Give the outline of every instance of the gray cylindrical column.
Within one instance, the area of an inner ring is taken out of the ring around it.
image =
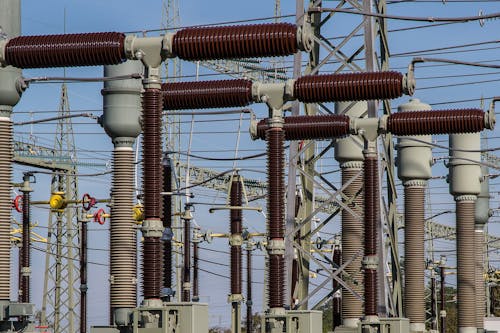
[[[405,229],[405,240],[404,244],[405,254],[405,267],[404,310],[405,316],[410,319],[410,332],[425,332],[425,326],[425,260],[424,247],[425,223],[424,216],[425,192],[427,185],[427,181],[431,176],[432,153],[430,144],[431,140],[430,134],[425,136],[404,137],[399,138],[397,146],[398,153],[397,157],[398,177],[403,181],[405,210],[404,215]],[[398,107],[398,112],[406,112],[431,110],[430,105],[423,103],[414,98]]]
[[[454,134],[449,136],[450,155],[449,168],[450,193],[454,196],[456,203],[457,256],[458,312],[458,333],[473,333],[477,331],[476,320],[475,262],[474,231],[475,209],[475,203],[480,190],[481,169],[478,163],[480,159],[480,133],[471,134]]]
[[[363,140],[361,137],[352,135],[346,138],[336,140],[334,149],[335,159],[339,162],[342,172],[342,184],[345,184],[358,174],[357,178],[348,185],[343,192],[347,198],[351,199],[348,205],[361,219],[354,216],[348,211],[342,211],[342,227],[341,231],[342,243],[342,263],[352,259],[360,249],[363,249],[364,234],[363,227],[364,202],[363,181]],[[346,327],[356,328],[363,314],[363,302],[347,290],[342,288],[342,325]],[[360,295],[364,295],[362,265],[363,253],[360,253],[349,265],[345,267],[345,272],[357,283],[348,283],[350,287]],[[346,102],[339,102],[335,104],[335,110],[336,114],[345,114],[355,117],[363,117],[367,109],[367,102],[354,103]]]
[[[132,147],[141,130],[140,122],[141,102],[140,96],[142,88],[141,80],[130,79],[128,80],[106,81],[102,90],[104,107],[103,115],[101,122],[106,132],[112,139],[115,147],[113,153],[113,171],[110,240],[110,309],[113,316],[110,320],[112,324],[127,325],[129,312],[137,306],[137,262],[136,258],[137,248],[137,227],[133,218],[134,182],[134,152]],[[119,65],[104,67],[104,76],[117,76],[143,72],[143,67],[140,61],[129,61]]]
[[[484,318],[486,315],[486,289],[484,277],[484,261],[485,239],[485,225],[491,215],[489,204],[490,197],[489,188],[489,168],[485,166],[481,166],[481,171],[482,175],[481,182],[481,191],[477,198],[475,209],[475,236],[474,240],[475,244],[475,263],[476,311],[476,323],[478,330],[484,330]]]
[[[12,153],[12,123],[10,118],[13,107],[17,104],[20,98],[23,88],[20,84],[21,70],[9,66],[4,68],[0,68],[0,216],[2,216],[0,223],[0,301],[5,302],[10,301],[10,246],[11,203]],[[6,34],[8,38],[17,37],[20,33],[20,0],[6,0],[0,2],[0,25],[2,28],[2,33]]]

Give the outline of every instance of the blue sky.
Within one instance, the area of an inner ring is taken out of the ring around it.
[[[46,1],[24,0],[22,8],[22,30],[24,35],[69,33],[99,31],[141,31],[160,28],[162,24],[162,1],[97,0],[77,1]],[[500,95],[498,81],[500,74],[499,70],[448,66],[435,66],[419,65],[417,69],[417,90],[415,96],[430,104],[472,99],[476,101],[438,105],[434,108],[480,107],[478,99]],[[389,35],[392,68],[405,72],[411,57],[403,53],[497,40],[500,20],[487,21],[483,28],[476,22],[394,32]],[[241,138],[239,156],[263,151],[264,144],[250,141],[247,133],[248,119],[244,119],[240,126],[238,115],[224,116],[195,116],[192,152],[204,156],[233,157],[238,132]],[[185,26],[268,17],[274,15],[274,1],[265,0],[243,1],[205,1],[180,1],[180,25]],[[392,14],[419,16],[449,17],[477,15],[480,10],[488,14],[499,11],[499,3],[478,1],[464,2],[447,1],[445,5],[440,1],[428,2],[417,1],[389,5],[388,12]],[[13,114],[14,121],[37,119],[54,116],[59,104],[60,84],[31,84]],[[110,163],[111,142],[100,127],[88,119],[75,120],[74,129],[79,159],[104,163]],[[229,326],[230,310],[225,298],[229,290],[229,280],[201,271],[201,301],[209,302],[211,324]],[[107,266],[89,265],[89,324],[102,325],[108,322]],[[71,110],[85,110],[100,116],[102,107],[101,84],[68,83]],[[436,52],[451,52],[434,56],[470,61],[491,61],[500,63],[498,42],[464,48],[454,48]],[[108,225],[101,226],[91,225],[90,246],[97,250],[89,250],[89,260],[106,265],[108,261]],[[15,127],[15,136],[47,146],[53,146],[54,122],[46,124]],[[195,215],[196,223],[215,232],[228,232],[228,212],[208,214],[209,205],[197,205]],[[350,32],[361,18],[350,15],[339,15],[336,19],[326,24],[322,29],[324,37],[331,38],[342,36]],[[109,197],[110,177],[80,177],[80,196],[87,192],[96,197]],[[431,181],[433,203],[432,210],[436,212],[452,207],[445,182],[441,179]],[[35,250],[33,260],[34,272],[32,280],[33,300],[40,308],[43,278],[43,255]],[[49,194],[49,176],[38,175],[33,200],[47,199]],[[225,195],[197,188],[195,201],[205,203],[222,203]],[[102,77],[102,67],[66,69],[67,76],[84,77]],[[249,211],[245,216],[245,222],[252,231],[265,231],[264,216]],[[193,165],[224,171],[233,167],[232,163],[212,162],[192,159]],[[187,150],[191,117],[182,116],[181,150]],[[63,75],[63,69],[24,70],[25,77]],[[229,262],[227,254],[201,250],[201,257],[216,262]],[[202,268],[225,276],[229,276],[228,267],[201,262]],[[255,161],[238,162],[237,167],[265,170],[265,160],[259,159]],[[324,171],[338,168],[331,153],[318,164],[318,168]],[[388,26],[390,30],[426,25],[426,23],[391,21]],[[259,311],[262,305],[263,285],[256,285],[255,290],[254,311]],[[195,68],[194,64],[182,63],[184,80],[194,80]],[[33,214],[42,227],[47,224],[46,209],[33,209]],[[282,15],[295,14],[295,1],[282,1]],[[227,240],[216,240],[211,244],[201,246],[227,252]],[[257,257],[255,281],[263,282],[263,257]],[[201,68],[200,79],[220,79],[225,77]],[[363,41],[358,37],[346,45],[345,52],[353,51]],[[498,147],[498,133],[489,133],[489,147]],[[447,173],[441,162],[432,169],[437,177]],[[265,174],[246,171],[245,177],[265,180]],[[454,243],[439,241],[435,245],[444,250],[450,250]],[[24,167],[15,167],[14,181],[20,181]],[[253,106],[254,111],[262,118],[268,113],[260,106]],[[453,215],[441,216],[439,222],[453,224]],[[493,178],[492,195],[495,202],[498,198],[498,187]],[[338,219],[325,231],[338,232]],[[439,144],[447,145],[447,136],[434,137]],[[337,1],[324,1],[324,7],[334,7]],[[472,81],[474,84],[449,87],[444,86]],[[83,168],[82,174],[104,170]],[[407,101],[408,97],[393,101],[393,106]],[[322,72],[331,71],[337,65],[329,64]],[[446,155],[445,150],[435,151],[436,156]],[[290,58],[286,58],[283,65],[290,66]],[[491,230],[497,231],[497,225],[492,224]],[[36,231],[43,234],[45,229],[41,228]]]

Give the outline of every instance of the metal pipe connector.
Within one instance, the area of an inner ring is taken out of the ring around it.
[[[142,232],[144,237],[158,237],[158,238],[162,237],[164,228],[163,229],[163,224],[161,219],[147,219],[142,222],[141,230]]]
[[[272,239],[267,242],[267,244],[266,249],[268,253],[268,254],[283,255],[284,255],[285,251],[285,244],[284,239]]]

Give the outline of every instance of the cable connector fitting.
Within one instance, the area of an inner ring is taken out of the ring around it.
[[[268,254],[280,255],[284,255],[285,253],[285,244],[284,239],[273,239],[269,240],[267,245],[266,247]]]
[[[228,303],[240,303],[244,301],[244,298],[242,294],[231,294],[229,295],[228,296]]]
[[[229,238],[229,242],[230,246],[242,246],[243,244],[243,238],[241,234],[231,234]]]
[[[8,39],[0,39],[0,67],[6,67],[9,65],[6,63],[5,54],[6,46],[8,42]]]
[[[485,128],[488,129],[493,130],[495,126],[496,122],[495,107],[495,103],[499,101],[500,101],[500,97],[494,97],[491,102],[489,110],[485,114],[484,121],[485,119]]]
[[[312,51],[314,44],[314,35],[312,27],[310,23],[305,21],[303,25],[298,27],[297,30],[297,42],[299,49],[308,53]]]
[[[159,219],[147,219],[142,222],[141,230],[142,232],[144,237],[162,237],[163,233],[163,225],[161,220]]]
[[[373,256],[373,255],[371,256],[365,256],[362,261],[363,268],[365,269],[369,269],[376,270],[378,267],[379,259],[377,256]]]

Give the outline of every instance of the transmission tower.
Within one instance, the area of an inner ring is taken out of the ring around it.
[[[77,331],[79,327],[78,309],[79,303],[79,292],[78,288],[79,268],[76,264],[79,259],[79,225],[77,219],[79,208],[68,204],[68,207],[57,211],[51,210],[49,214],[44,289],[43,294],[42,315],[41,319],[42,325],[47,325],[52,328],[54,333],[72,333]],[[68,157],[76,163],[76,153],[71,118],[67,117],[70,113],[66,84],[62,84],[60,104],[58,114],[60,118],[57,125],[54,149],[54,154],[61,158]],[[65,170],[53,173],[51,181],[51,193],[59,192],[68,200],[78,200],[78,182],[76,165]]]

